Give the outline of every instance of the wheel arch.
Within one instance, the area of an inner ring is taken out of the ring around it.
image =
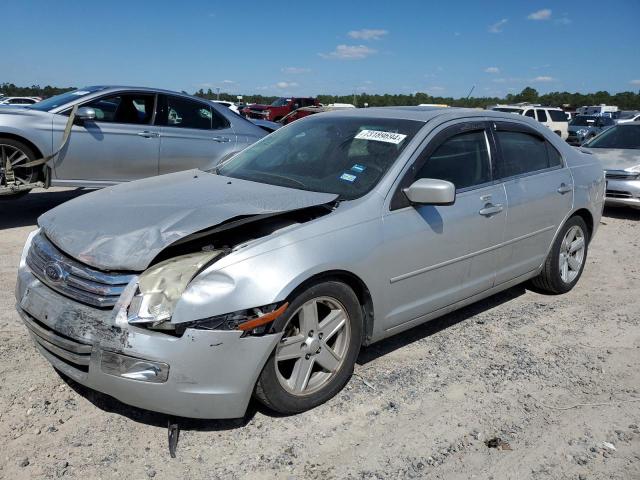
[[[374,313],[373,300],[369,289],[365,283],[360,277],[353,273],[345,270],[327,270],[313,275],[305,280],[292,290],[287,298],[294,298],[298,293],[307,288],[311,285],[319,282],[332,280],[342,282],[351,288],[355,293],[362,310],[364,323],[363,328],[364,333],[363,338],[363,344],[368,345],[371,341],[373,329]]]
[[[16,134],[3,131],[0,131],[0,139],[4,138],[9,139],[23,143],[28,147],[33,150],[37,160],[44,156],[41,149],[34,143],[23,136]],[[36,179],[40,179],[47,182],[50,177],[50,172],[45,171],[45,165],[40,165],[42,166],[37,167],[36,172],[37,174]]]
[[[42,158],[43,154],[40,148],[32,142],[23,136],[12,133],[4,132],[0,132],[0,138],[6,138],[21,142],[25,144],[34,151],[38,158]]]
[[[589,242],[593,236],[594,230],[594,220],[593,216],[589,210],[585,208],[580,208],[572,213],[567,219],[567,220],[575,216],[579,216],[583,219],[587,226],[588,230]]]

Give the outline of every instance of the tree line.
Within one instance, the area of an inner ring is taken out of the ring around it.
[[[577,107],[585,105],[597,105],[602,104],[615,105],[624,110],[640,110],[640,91],[636,92],[629,91],[612,94],[606,91],[600,91],[593,93],[552,92],[540,95],[533,87],[526,87],[520,93],[507,95],[503,98],[497,97],[480,97],[458,98],[438,96],[434,96],[421,92],[410,94],[372,94],[362,93],[354,95],[333,95],[323,94],[316,96],[322,104],[339,103],[350,103],[360,107],[367,105],[371,107],[378,106],[384,106],[430,104],[444,104],[461,107],[484,108],[492,104],[527,102],[555,106]],[[0,88],[0,94],[8,96],[38,96],[44,98],[68,91],[74,87],[58,87],[33,85],[29,87],[20,87],[10,83],[1,83]],[[210,89],[206,90],[200,89],[193,94],[203,98],[237,102],[237,95],[223,92],[218,95]],[[254,95],[244,95],[242,101],[246,103],[270,103],[279,97],[274,96]]]

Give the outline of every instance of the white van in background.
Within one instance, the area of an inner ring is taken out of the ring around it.
[[[607,116],[611,117],[615,112],[618,112],[618,106],[611,106],[602,104],[595,106],[585,106],[579,107],[576,111],[577,115],[596,115]]]
[[[526,104],[518,104],[514,105],[496,105],[488,108],[492,110],[507,112],[527,116],[535,119],[549,128],[566,141],[568,135],[568,120],[567,116],[563,110],[557,107],[550,107],[538,105]]]

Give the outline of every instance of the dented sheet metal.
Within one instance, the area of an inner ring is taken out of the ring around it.
[[[338,197],[334,194],[318,193],[219,176],[197,170],[190,170],[111,187],[74,199],[43,214],[38,221],[49,239],[67,254],[91,266],[104,270],[120,270],[143,271],[161,251],[173,243],[194,233],[220,224],[236,217],[284,212],[330,203]]]

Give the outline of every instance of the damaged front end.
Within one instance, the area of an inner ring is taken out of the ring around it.
[[[88,264],[86,260],[107,258],[84,248],[81,261],[66,251],[62,229],[54,229],[55,240],[49,237],[49,218],[41,229],[30,235],[21,260],[16,290],[17,308],[40,353],[58,370],[85,386],[108,394],[128,404],[168,414],[200,418],[236,418],[244,415],[258,375],[282,335],[271,328],[277,318],[285,313],[288,305],[284,300],[269,295],[249,296],[235,288],[246,279],[226,274],[219,262],[230,264],[264,239],[278,239],[278,234],[331,212],[335,204],[325,201],[286,210],[230,217],[216,225],[184,232],[169,242],[150,259],[145,244],[124,246],[127,252],[139,251],[145,258],[117,258],[118,264],[148,263],[142,271],[107,269]],[[118,236],[107,235],[105,242],[109,251],[116,251]]]

